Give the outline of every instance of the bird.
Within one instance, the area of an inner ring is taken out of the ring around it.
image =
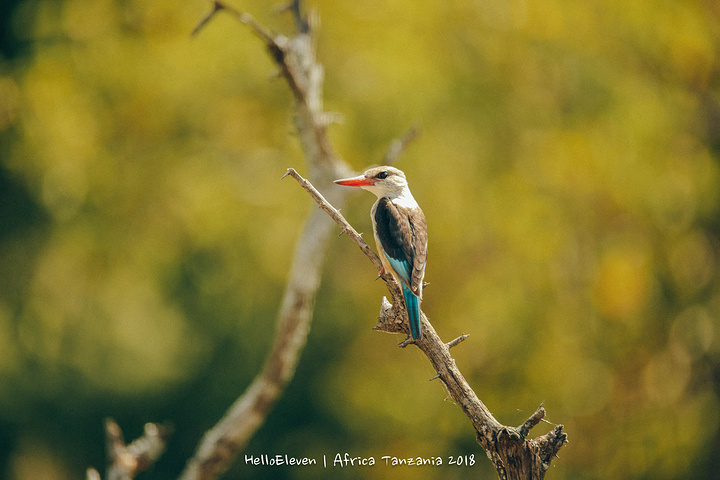
[[[423,282],[427,257],[428,245],[427,226],[425,216],[411,192],[404,172],[392,166],[381,166],[368,169],[361,175],[349,178],[334,180],[336,184],[362,188],[375,194],[378,198],[371,208],[371,218],[375,241],[384,270],[390,273],[401,287],[407,312],[411,336],[415,340],[420,340],[422,336],[420,317],[420,303],[422,298]]]

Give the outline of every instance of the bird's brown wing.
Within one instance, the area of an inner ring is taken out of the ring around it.
[[[387,255],[393,266],[404,282],[418,297],[422,290],[422,283],[427,255],[427,242],[426,221],[423,213],[419,208],[411,209],[398,205],[386,198],[381,198],[378,202],[375,210],[374,217],[377,234],[385,254]]]

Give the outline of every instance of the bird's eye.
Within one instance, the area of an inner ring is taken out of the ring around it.
[[[389,172],[383,171],[376,175],[376,178],[380,179],[384,179],[387,178]]]

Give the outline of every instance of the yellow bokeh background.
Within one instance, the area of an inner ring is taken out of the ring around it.
[[[325,108],[343,117],[329,132],[337,153],[357,170],[380,161],[390,141],[415,124],[422,133],[398,161],[429,221],[430,249],[423,309],[444,340],[471,334],[452,354],[477,393],[503,424],[520,425],[543,401],[551,424],[564,423],[570,440],[553,462],[547,479],[658,479],[715,478],[720,464],[720,273],[720,8],[714,2],[517,0],[343,2],[316,0],[308,4],[319,15],[318,56],[325,68]],[[176,478],[201,437],[257,374],[273,337],[275,319],[295,244],[312,202],[295,183],[279,180],[287,167],[305,168],[292,121],[292,97],[258,39],[229,15],[219,15],[194,38],[189,34],[210,8],[208,1],[14,0],[4,7],[0,56],[0,393],[0,477],[20,480],[80,478],[87,467],[104,465],[102,418],[116,417],[129,439],[140,434],[144,422],[169,420],[176,428],[167,452],[146,478]],[[247,453],[332,458],[339,452],[355,456],[442,457],[475,455],[473,467],[269,468],[236,463],[227,478],[493,478],[493,471],[461,410],[450,402],[425,358],[415,348],[396,349],[401,338],[372,331],[384,290],[370,264],[344,236],[331,238],[307,347],[288,390],[247,448]],[[276,32],[291,33],[292,20],[265,1],[230,2]],[[342,213],[368,237],[371,194],[353,195]]]

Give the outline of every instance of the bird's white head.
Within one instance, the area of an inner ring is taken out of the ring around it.
[[[373,193],[379,198],[385,197],[394,198],[409,194],[408,184],[404,173],[399,169],[389,166],[372,167],[367,170],[361,175],[345,179],[335,180],[336,184],[348,186],[355,186],[360,187]]]

